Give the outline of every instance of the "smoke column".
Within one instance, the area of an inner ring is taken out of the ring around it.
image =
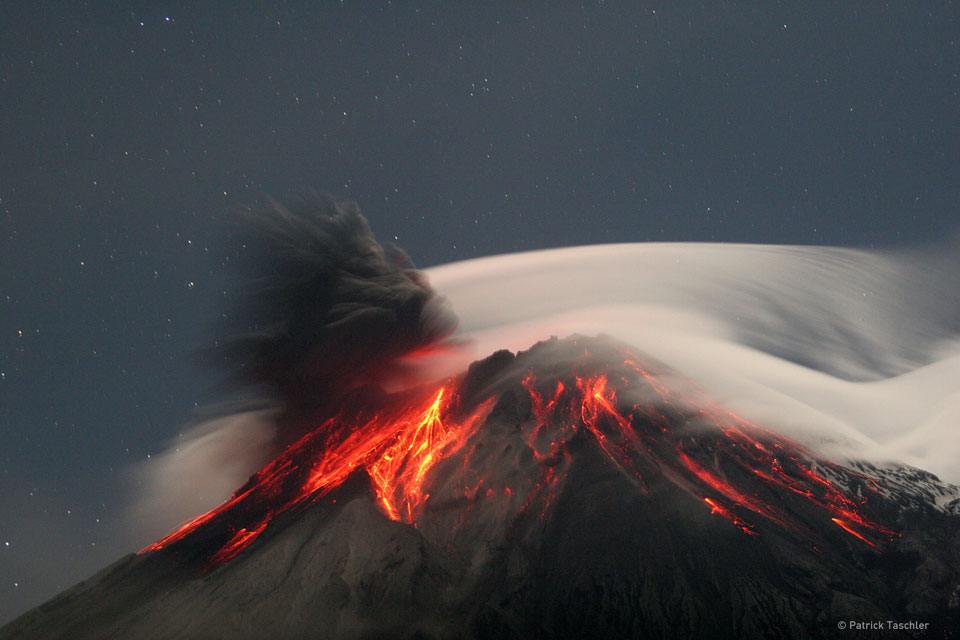
[[[265,384],[271,397],[284,411],[280,419],[308,414],[351,389],[401,373],[401,358],[409,353],[438,347],[456,326],[456,317],[440,297],[436,296],[400,248],[380,246],[356,204],[313,192],[285,204],[273,200],[241,211],[230,221],[239,260],[239,285],[219,333],[223,336],[206,354],[215,365],[227,368],[235,384]]]
[[[447,339],[456,327],[456,317],[400,248],[379,245],[356,204],[312,192],[286,203],[270,200],[232,213],[228,218],[228,254],[237,266],[232,301],[220,320],[215,344],[200,354],[202,362],[227,375],[227,388],[240,391],[240,398],[207,410],[215,416],[190,427],[162,453],[132,471],[137,494],[129,514],[130,524],[146,538],[155,537],[175,523],[218,505],[274,455],[308,431],[319,412],[338,398],[362,388],[420,383],[410,355],[448,348]]]

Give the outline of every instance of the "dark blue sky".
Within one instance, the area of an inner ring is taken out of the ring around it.
[[[128,467],[159,451],[209,396],[214,381],[188,361],[220,306],[225,277],[216,215],[262,196],[313,186],[358,201],[379,237],[402,245],[421,266],[511,251],[604,242],[685,240],[908,247],[937,240],[960,227],[960,20],[950,3],[897,5],[866,3],[719,5],[715,3],[546,3],[538,7],[458,2],[426,6],[347,2],[321,10],[313,3],[181,6],[145,3],[138,10],[75,2],[0,7],[0,623],[117,557],[134,543],[116,528]]]

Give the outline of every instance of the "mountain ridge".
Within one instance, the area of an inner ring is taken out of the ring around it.
[[[380,408],[371,408],[341,433],[337,424],[271,464],[288,475],[255,475],[224,509],[119,562],[2,628],[0,638],[236,637],[241,638],[571,638],[578,637],[747,638],[834,637],[838,621],[875,619],[928,622],[928,633],[956,630],[960,608],[960,521],[949,501],[938,507],[936,498],[957,493],[924,471],[831,463],[771,432],[715,407],[667,368],[612,340],[578,337],[545,341],[522,353],[496,352],[445,386],[454,398],[441,403],[442,390],[402,423],[377,422]],[[318,482],[345,443],[369,442],[387,424],[392,430],[361,456],[336,485]],[[418,458],[397,446],[420,432],[430,435],[423,446],[437,458]],[[918,637],[898,630],[888,637]]]

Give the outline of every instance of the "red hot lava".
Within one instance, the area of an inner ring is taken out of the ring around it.
[[[697,410],[681,409],[664,383],[627,350],[620,350],[622,357],[617,364],[607,364],[584,353],[570,375],[538,382],[536,368],[530,368],[518,387],[529,396],[530,416],[520,428],[523,443],[532,451],[537,477],[522,488],[495,481],[496,469],[472,467],[471,453],[485,437],[483,428],[495,403],[512,383],[504,382],[488,400],[467,408],[461,396],[462,378],[452,379],[425,396],[403,400],[374,411],[345,409],[320,424],[258,472],[224,504],[186,523],[140,553],[172,547],[197,539],[216,550],[206,555],[207,568],[230,560],[255,541],[278,515],[304,507],[333,491],[359,469],[370,477],[379,509],[389,518],[416,526],[435,491],[440,491],[443,478],[435,472],[440,461],[456,458],[465,472],[457,492],[468,503],[499,498],[517,506],[514,516],[537,502],[545,516],[565,477],[571,439],[580,434],[593,440],[602,454],[646,492],[648,476],[660,474],[692,494],[712,513],[723,517],[746,534],[758,535],[758,518],[785,530],[815,537],[809,516],[805,522],[784,507],[783,495],[792,495],[822,515],[822,520],[874,547],[897,534],[863,515],[865,498],[855,496],[823,475],[821,469],[829,469],[835,477],[852,477],[852,472],[817,457],[799,445],[701,401]]]

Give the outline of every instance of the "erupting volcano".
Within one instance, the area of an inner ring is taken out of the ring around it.
[[[953,496],[953,513],[916,502],[903,478],[862,464],[854,468],[825,460],[802,446],[724,410],[663,366],[606,337],[549,340],[519,354],[499,352],[444,383],[393,394],[356,390],[313,421],[309,431],[258,472],[226,502],[13,624],[4,637],[40,632],[49,637],[418,637],[831,637],[822,620],[859,615],[924,617],[944,630],[954,623],[958,533],[956,491],[919,472],[916,478]]]
[[[403,373],[402,356],[443,345],[454,326],[442,303],[401,253],[382,251],[356,209],[326,200],[296,212],[271,203],[256,241],[263,255],[280,256],[241,319],[255,329],[216,345],[211,352],[236,366],[234,379],[268,386],[275,395],[281,452],[218,506],[0,630],[0,638],[698,638],[834,638],[838,620],[920,621],[922,632],[948,638],[960,620],[960,490],[928,473],[901,465],[880,467],[858,460],[837,460],[735,414],[669,366],[609,336],[550,338],[520,352],[498,351],[440,382],[420,382],[389,393],[381,382]]]
[[[484,500],[503,502],[512,519],[533,508],[541,519],[562,489],[571,461],[571,452],[584,445],[595,446],[641,495],[649,492],[651,482],[670,482],[702,501],[710,512],[720,515],[746,534],[757,535],[757,522],[767,522],[815,546],[828,521],[873,548],[891,541],[898,534],[868,517],[870,497],[881,493],[873,479],[818,458],[802,447],[703,401],[690,410],[690,390],[678,404],[658,378],[665,374],[662,364],[647,363],[624,346],[612,346],[602,340],[575,338],[566,346],[545,343],[520,359],[536,363],[544,352],[570,350],[582,352],[561,375],[531,364],[517,386],[517,374],[487,390],[489,397],[466,391],[477,385],[470,375],[448,380],[440,386],[397,397],[382,397],[363,407],[353,396],[259,472],[227,502],[189,522],[142,551],[193,549],[200,540],[204,549],[216,549],[206,559],[208,567],[228,561],[256,540],[279,515],[303,509],[337,489],[354,473],[367,475],[380,512],[390,519],[418,526],[429,503],[466,505],[459,521],[446,532],[431,526],[436,544],[448,544],[458,527],[473,526],[473,509],[482,512]],[[496,445],[482,425],[506,397],[528,409],[528,415],[515,421],[516,434],[528,453],[527,477],[515,480],[477,450]],[[829,476],[843,480],[842,486],[830,481]]]

